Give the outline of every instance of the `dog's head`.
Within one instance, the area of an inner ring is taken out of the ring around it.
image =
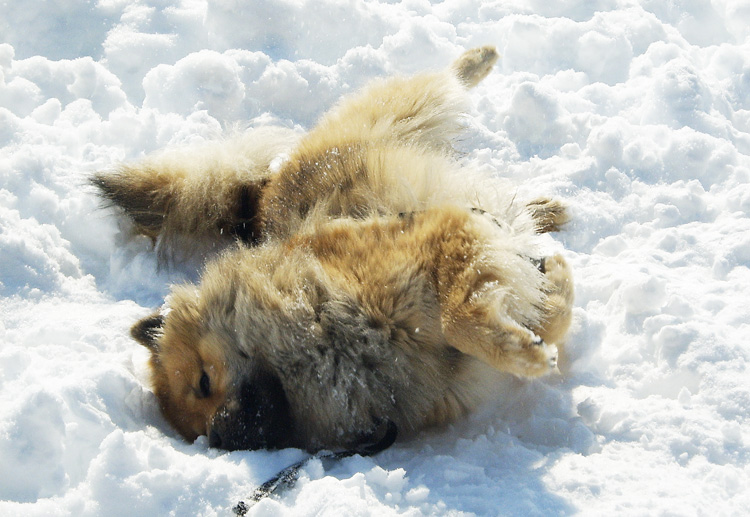
[[[192,441],[202,435],[208,436],[210,446],[231,450],[241,449],[278,448],[294,446],[294,428],[288,401],[281,381],[261,355],[239,346],[225,322],[217,322],[202,304],[194,289],[183,287],[174,290],[170,298],[169,308],[140,320],[131,329],[132,336],[151,351],[150,362],[153,388],[164,417],[185,439]]]
[[[331,283],[329,273],[302,247],[290,248],[285,243],[248,248],[242,247],[226,252],[206,265],[199,284],[174,286],[162,310],[137,322],[131,330],[133,337],[150,350],[151,384],[166,420],[188,441],[207,434],[211,446],[232,450],[295,447],[311,450],[355,446],[368,441],[380,423],[395,419],[396,388],[412,384],[411,365],[406,356],[396,357],[390,343],[392,330],[372,317],[358,301]]]

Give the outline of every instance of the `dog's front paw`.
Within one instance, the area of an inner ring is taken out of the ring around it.
[[[540,337],[535,335],[532,341],[532,352],[536,359],[529,368],[530,376],[544,375],[556,369],[558,360],[558,350],[556,345],[547,343]]]
[[[561,345],[565,342],[565,338],[572,319],[572,309],[574,298],[574,289],[570,267],[560,254],[543,258],[539,268],[545,276],[546,282],[545,292],[546,298],[544,305],[544,319],[541,327],[532,329],[545,340]]]
[[[546,375],[556,370],[558,359],[558,350],[556,345],[545,342],[540,336],[528,331],[523,331],[521,339],[514,343],[509,342],[505,343],[502,364],[498,365],[499,369],[507,371],[521,377],[533,378]]]

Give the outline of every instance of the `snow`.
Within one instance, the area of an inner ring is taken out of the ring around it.
[[[467,165],[492,171],[519,184],[519,194],[544,193],[566,198],[576,219],[557,244],[575,269],[577,294],[574,323],[560,374],[532,382],[506,378],[498,387],[498,400],[464,421],[400,442],[372,458],[350,457],[327,469],[316,459],[306,466],[295,488],[254,505],[249,515],[742,515],[750,506],[750,348],[746,341],[750,325],[750,7],[744,0],[447,1],[287,0],[121,0],[28,2],[9,0],[0,25],[0,515],[222,515],[280,469],[306,456],[299,450],[226,452],[208,448],[205,438],[187,445],[163,421],[146,382],[147,352],[128,338],[129,325],[159,303],[171,284],[191,272],[159,270],[148,240],[127,240],[125,224],[99,205],[85,178],[90,173],[163,147],[201,142],[230,129],[271,123],[306,128],[341,95],[377,76],[445,66],[465,48],[494,43],[503,56],[495,71],[472,93],[473,113],[462,147]]]

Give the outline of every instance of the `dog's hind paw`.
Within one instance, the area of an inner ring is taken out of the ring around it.
[[[527,208],[534,219],[537,233],[560,232],[566,224],[570,221],[570,217],[564,204],[558,200],[547,198],[538,198],[528,203]]]
[[[499,55],[494,47],[490,46],[486,46],[468,50],[463,54],[454,62],[453,67],[456,75],[467,88],[471,88],[475,86],[489,74],[492,68],[498,59]]]

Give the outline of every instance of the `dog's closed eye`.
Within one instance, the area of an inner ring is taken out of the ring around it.
[[[199,388],[200,394],[202,398],[208,398],[211,394],[211,386],[210,379],[207,373],[203,372],[199,382]]]

